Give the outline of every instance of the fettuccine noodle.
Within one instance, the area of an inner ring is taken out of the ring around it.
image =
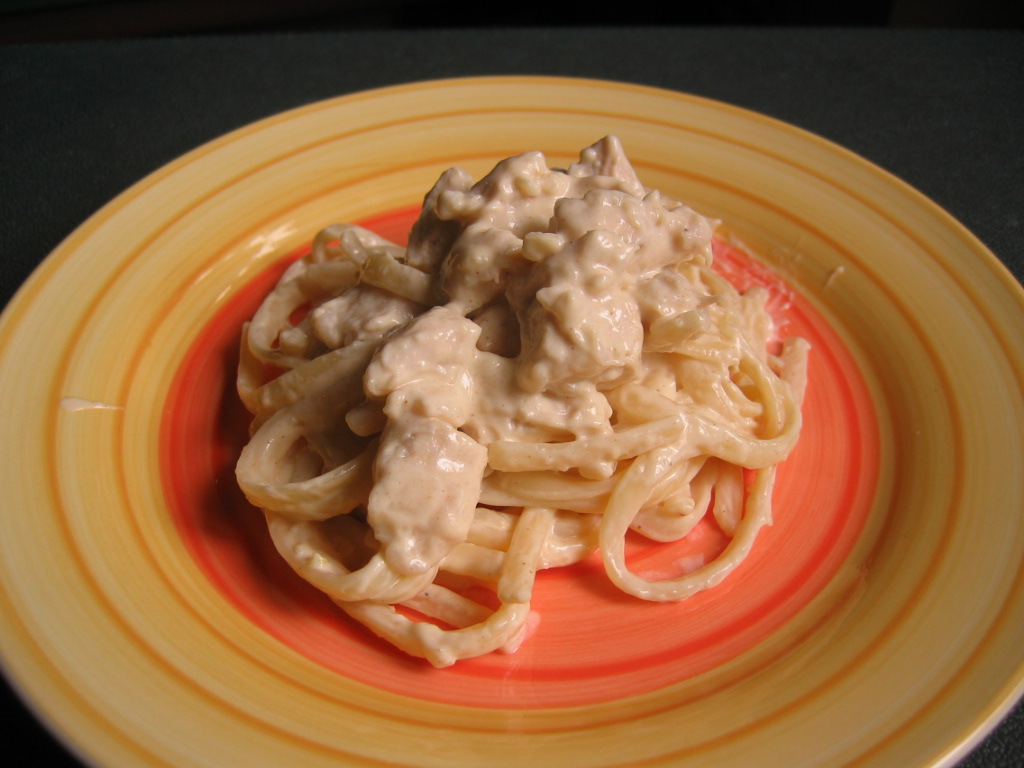
[[[605,137],[566,170],[552,170],[538,151],[508,158],[477,183],[458,168],[445,172],[427,196],[405,249],[355,225],[330,225],[316,236],[309,254],[291,265],[243,331],[237,390],[253,417],[250,439],[237,462],[237,481],[252,504],[263,509],[276,547],[294,570],[381,638],[439,667],[501,649],[512,652],[524,638],[537,571],[570,565],[599,552],[609,578],[623,591],[645,600],[679,601],[720,582],[743,561],[770,515],[775,467],[792,451],[800,430],[807,347],[801,339],[778,341],[762,288],[740,293],[711,269],[713,224],[691,209],[643,187],[615,137]],[[624,547],[630,530],[660,543],[680,540],[708,515],[731,541],[710,563],[671,578],[648,580],[629,570]]]

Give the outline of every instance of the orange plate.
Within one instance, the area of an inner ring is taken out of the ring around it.
[[[1024,301],[1020,287],[980,243],[930,201],[861,158],[785,124],[719,103],[634,85],[548,78],[482,78],[420,83],[326,101],[262,121],[196,150],[137,184],[86,222],[33,275],[0,320],[0,424],[6,433],[0,539],[0,650],[11,676],[44,719],[79,753],[104,766],[300,765],[305,766],[701,766],[938,766],[958,758],[1008,709],[1024,687],[1024,483],[1018,470],[1024,432]],[[478,177],[502,157],[537,148],[557,166],[606,133],[618,134],[645,183],[724,221],[732,242],[744,243],[761,261],[734,260],[735,276],[770,281],[788,327],[814,344],[805,434],[778,481],[775,525],[763,532],[748,562],[719,588],[679,605],[646,605],[612,591],[595,562],[542,575],[536,595],[542,622],[518,654],[477,659],[440,672],[391,652],[345,621],[327,601],[293,577],[269,548],[259,516],[242,502],[230,475],[245,420],[229,391],[235,335],[281,264],[327,222],[361,220],[394,237],[442,169],[458,164]]]

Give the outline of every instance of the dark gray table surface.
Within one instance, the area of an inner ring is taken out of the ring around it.
[[[980,238],[1020,280],[1024,279],[1024,234],[1021,191],[1024,178],[1024,36],[1018,31],[771,28],[600,28],[484,29],[251,34],[0,46],[0,294],[4,305],[40,261],[85,219],[127,187],[181,154],[244,124],[303,104],[369,88],[425,79],[490,74],[568,75],[639,83],[710,97],[779,118],[845,146],[900,177],[943,206]],[[32,718],[10,691],[4,688],[2,729],[9,765],[78,766]],[[1024,707],[1019,706],[959,765],[963,768],[1021,768],[1024,764]]]

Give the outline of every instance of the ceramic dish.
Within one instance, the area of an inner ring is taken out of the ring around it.
[[[45,261],[6,309],[0,327],[0,423],[4,432],[0,556],[0,644],[9,675],[43,719],[81,756],[102,766],[701,766],[933,766],[953,764],[1008,710],[1024,688],[1024,480],[1018,470],[1024,437],[1024,293],[992,254],[942,210],[898,180],[845,150],[788,125],[720,103],[634,85],[548,78],[485,78],[421,83],[338,98],[272,117],[201,147],[137,184],[91,218]],[[238,326],[283,264],[324,224],[353,220],[400,239],[423,195],[444,168],[458,164],[478,177],[503,156],[539,149],[557,166],[608,132],[619,136],[644,182],[722,220],[744,279],[764,280],[780,298],[785,320],[814,344],[804,440],[780,476],[775,522],[733,581],[681,606],[634,606],[600,588],[598,571],[538,582],[540,627],[523,650],[435,670],[380,647],[289,574],[270,550],[258,514],[244,504],[232,482],[232,465],[246,428],[230,388]]]

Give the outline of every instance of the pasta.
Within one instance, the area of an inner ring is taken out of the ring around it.
[[[748,554],[761,527],[771,522],[771,493],[777,467],[798,440],[808,348],[801,339],[778,340],[761,288],[740,293],[712,269],[712,221],[642,185],[617,139],[609,136],[581,152],[579,161],[563,170],[551,169],[539,151],[508,158],[477,182],[457,168],[444,173],[427,195],[405,249],[355,225],[329,225],[314,238],[309,254],[292,264],[243,329],[237,391],[253,417],[249,440],[237,462],[237,480],[250,502],[264,511],[273,543],[292,568],[375,634],[438,667],[498,650],[514,651],[525,636],[537,571],[566,566],[598,553],[612,582],[628,594],[651,601],[679,601],[721,582]],[[639,534],[657,542],[677,542],[708,515],[731,540],[717,559],[681,575],[652,580],[631,572],[625,553],[626,536]]]

